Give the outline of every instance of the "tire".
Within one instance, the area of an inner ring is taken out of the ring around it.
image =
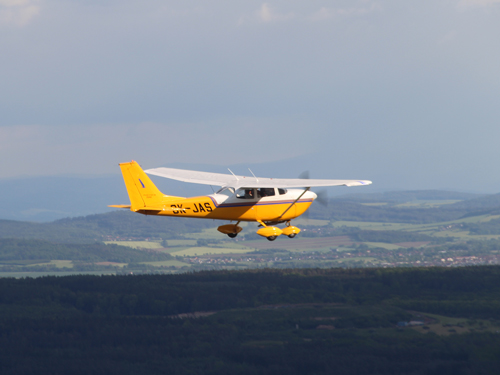
[[[291,234],[287,236],[290,238],[294,238],[296,235],[296,233],[291,233]]]
[[[270,236],[266,238],[270,241],[274,241],[277,237],[278,236]]]
[[[228,233],[228,236],[231,238],[235,238],[237,235],[237,233]]]

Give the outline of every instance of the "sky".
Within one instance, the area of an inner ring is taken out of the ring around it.
[[[500,193],[500,7],[500,0],[394,0],[306,1],[170,0],[84,0],[0,0],[0,180],[30,176],[99,175],[118,173],[117,163],[133,160],[148,168],[179,163],[226,166],[261,163],[281,165],[302,160],[314,171],[314,178],[369,179],[385,189],[448,189],[489,193]]]

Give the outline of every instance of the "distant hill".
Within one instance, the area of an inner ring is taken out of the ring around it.
[[[352,194],[342,195],[331,199],[333,200],[338,201],[370,202],[409,202],[419,200],[471,200],[491,197],[487,195],[457,192],[437,190],[416,190],[414,191],[392,191],[380,193],[356,194]]]
[[[69,217],[77,217],[110,212],[116,210],[107,206],[111,204],[128,204],[129,200],[121,174],[107,175],[95,177],[52,176],[44,177],[36,177],[0,180],[0,219],[41,222],[48,222]],[[184,196],[193,196],[212,193],[214,191],[208,186],[183,183],[153,176],[154,181],[160,189],[173,195]]]
[[[69,243],[87,243],[105,240],[112,237],[127,238],[146,238],[151,237],[168,239],[179,237],[181,233],[196,232],[200,231],[204,228],[214,226],[212,220],[201,220],[185,218],[159,217],[144,216],[124,210],[101,214],[91,215],[83,217],[61,219],[50,223],[38,223],[7,220],[0,220],[0,238],[26,238],[39,239],[56,242]]]
[[[0,239],[0,262],[19,260],[47,260],[54,259],[75,260],[85,262],[114,262],[123,263],[168,260],[172,258],[169,254],[153,251],[138,250],[113,244],[107,245],[97,243],[91,244],[60,244],[44,241],[32,239]]]
[[[0,197],[0,219],[45,222],[72,216],[81,216],[114,210],[107,207],[108,204],[128,203],[128,199],[121,176],[117,175],[87,178],[79,177],[63,177],[59,176],[23,178],[4,180],[0,180],[0,189],[2,193]]]
[[[433,208],[402,208],[391,205],[371,206],[353,202],[338,200],[332,200],[328,206],[313,205],[310,211],[310,218],[338,221],[359,221],[382,222],[414,223],[433,223],[454,220],[461,218],[470,211],[466,209],[450,208],[446,205]]]
[[[452,204],[453,208],[472,210],[485,210],[492,209],[500,207],[500,194],[495,194],[491,195],[488,195],[466,200]]]
[[[319,205],[313,205],[310,210],[310,217],[314,218],[338,221],[364,221],[387,222],[416,223],[432,223],[459,219],[464,217],[488,214],[500,213],[500,194],[486,195],[430,190],[412,191],[378,193],[342,196],[330,199],[330,204],[326,207]],[[459,202],[435,206],[416,205],[412,207],[408,205],[402,205],[402,203],[412,203],[420,201],[432,201],[461,200]],[[371,203],[384,203],[381,205],[368,205]]]
[[[468,216],[473,216],[500,211],[500,194],[485,195],[430,190],[426,191],[391,192],[339,197],[330,200],[330,204],[326,207],[316,203],[311,206],[309,217],[337,221],[360,221],[418,223],[434,223],[453,220]],[[9,220],[0,220],[0,238],[29,238],[64,243],[87,243],[114,238],[160,238],[167,239],[178,238],[184,233],[200,232],[203,228],[219,226],[221,221],[206,220],[171,217],[154,217],[131,213],[128,209],[105,213],[61,219],[50,222],[41,223]],[[425,206],[426,201],[460,200],[465,199],[455,203],[432,206]],[[118,198],[110,202],[123,203]],[[425,205],[418,205],[419,200]]]

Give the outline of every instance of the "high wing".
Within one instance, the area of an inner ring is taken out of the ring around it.
[[[284,188],[307,187],[342,186],[359,186],[368,185],[373,182],[365,180],[340,180],[318,179],[281,179],[254,177],[195,171],[161,167],[145,170],[145,172],[149,174],[186,182],[226,187],[241,188],[239,187],[258,188]]]

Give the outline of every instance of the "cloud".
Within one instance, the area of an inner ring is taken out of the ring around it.
[[[279,21],[290,19],[294,17],[294,13],[283,14],[279,14],[274,11],[269,5],[268,3],[263,3],[261,6],[260,10],[258,11],[258,15],[261,22],[266,22],[266,23],[270,22]]]
[[[14,26],[18,27],[22,27],[30,23],[40,12],[40,7],[37,0],[0,0],[0,25]]]
[[[257,11],[251,17],[245,16],[240,18],[238,24],[240,25],[249,22],[271,23],[276,22],[289,20],[293,19],[298,20],[307,20],[318,21],[331,19],[337,17],[346,17],[363,15],[380,9],[381,7],[378,3],[372,2],[370,6],[346,8],[331,8],[323,7],[317,11],[311,13],[311,12],[303,9],[297,12],[280,13],[272,6],[268,3],[263,3]]]
[[[342,17],[357,16],[366,14],[380,9],[380,5],[377,3],[373,3],[368,7],[341,8],[331,8],[323,7],[318,11],[312,14],[309,19],[313,21],[318,21],[331,19],[335,17]]]
[[[288,20],[295,18],[295,14],[292,12],[284,14],[279,13],[271,6],[267,3],[263,3],[259,9],[254,12],[252,16],[244,16],[239,18],[238,24],[241,25],[250,22],[270,23]]]
[[[485,7],[489,7],[494,5],[496,4],[500,4],[500,0],[460,0],[460,1],[457,6],[459,10],[463,10],[462,11],[473,8]]]

